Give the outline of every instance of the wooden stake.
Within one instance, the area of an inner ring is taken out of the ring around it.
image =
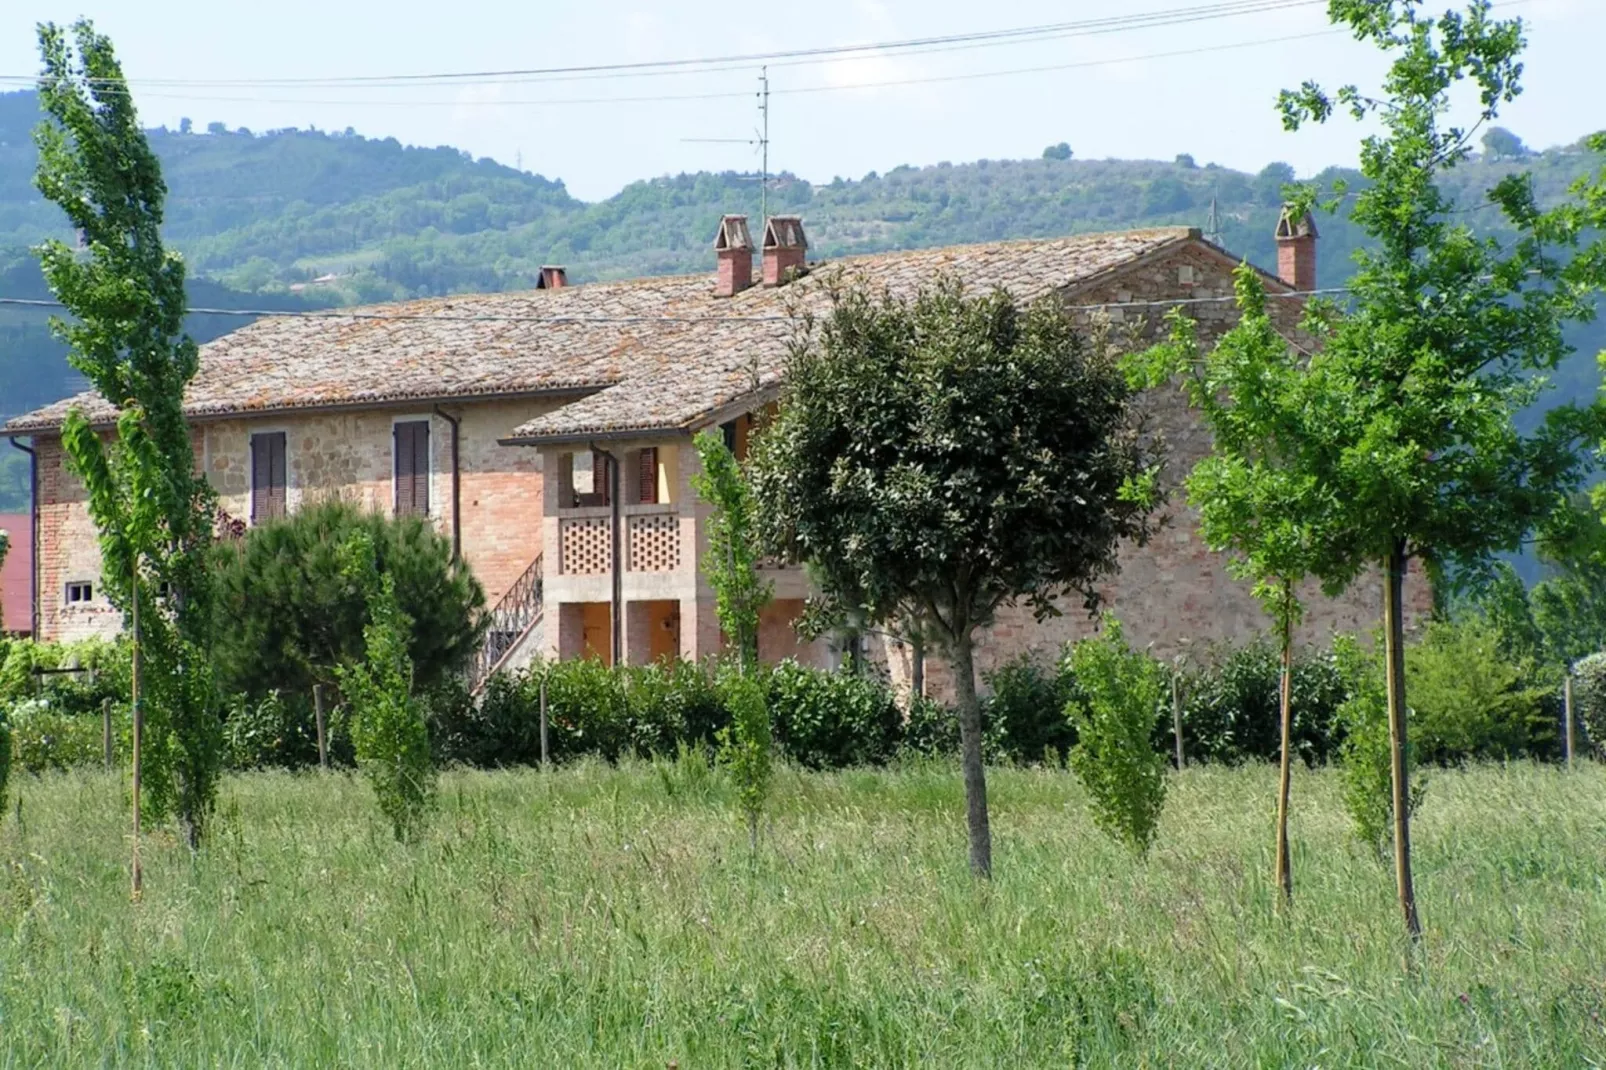
[[[1179,771],[1185,767],[1185,759],[1182,724],[1182,709],[1180,679],[1180,664],[1174,668],[1172,676],[1172,701],[1176,767]]]
[[[543,770],[547,769],[549,761],[548,746],[548,726],[547,681],[543,672],[539,689],[540,760]]]
[[[1566,765],[1569,770],[1573,768],[1575,746],[1574,729],[1573,680],[1569,672],[1564,681],[1564,727],[1563,742]]]
[[[136,563],[133,577],[131,699],[132,711],[132,817],[133,831],[131,877],[131,892],[133,900],[138,901],[142,898],[141,826],[142,753],[143,713],[140,690],[141,676],[141,637],[139,613],[140,596]]]
[[[316,682],[313,687],[313,691],[315,714],[315,723],[320,770],[328,771],[328,757],[325,708],[324,701],[324,685]]]
[[[102,703],[103,729],[103,765],[105,770],[110,771],[113,767],[114,760],[113,743],[112,710],[113,703],[111,698],[105,698]]]
[[[1275,879],[1280,889],[1283,903],[1291,901],[1293,888],[1288,830],[1288,819],[1291,780],[1292,720],[1291,697],[1292,655],[1292,588],[1285,583],[1283,594],[1283,606],[1281,668],[1279,703],[1281,744],[1277,817]]]

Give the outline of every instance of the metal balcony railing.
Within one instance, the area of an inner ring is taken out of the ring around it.
[[[504,594],[490,611],[490,625],[481,648],[471,666],[468,680],[471,693],[477,693],[540,619],[542,614],[542,589],[543,559],[539,554],[526,570]]]

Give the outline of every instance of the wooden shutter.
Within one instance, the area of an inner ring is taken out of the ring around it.
[[[253,523],[260,523],[285,515],[287,511],[287,435],[283,432],[251,435],[251,515]]]
[[[594,489],[593,504],[603,506],[611,504],[612,480],[613,473],[608,455],[598,450],[593,450]]]
[[[641,503],[654,504],[658,503],[658,469],[656,448],[643,448],[639,455],[639,472],[640,480],[639,499]]]
[[[429,511],[429,480],[430,470],[428,421],[399,422],[393,426],[395,477],[395,502],[397,515],[414,514],[426,515]]]

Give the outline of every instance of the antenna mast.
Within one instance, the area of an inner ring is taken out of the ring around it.
[[[768,171],[769,123],[769,85],[766,66],[761,67],[760,79],[759,106],[761,117],[761,128],[759,140],[761,151],[761,226],[766,225],[768,220],[767,205],[767,195],[769,179]]]
[[[1206,240],[1219,247],[1223,245],[1222,227],[1217,198],[1213,195],[1211,200],[1203,235]]]

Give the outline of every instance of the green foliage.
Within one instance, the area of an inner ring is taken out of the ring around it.
[[[1045,147],[1042,153],[1042,158],[1046,160],[1063,161],[1071,160],[1072,150],[1068,143],[1061,142]]]
[[[1223,648],[1201,665],[1190,666],[1182,677],[1184,742],[1187,759],[1234,764],[1247,761],[1276,761],[1280,747],[1279,695],[1281,668],[1279,645],[1269,636],[1260,636],[1242,645]],[[1337,713],[1347,696],[1346,685],[1332,657],[1314,650],[1296,651],[1292,673],[1293,753],[1309,765],[1320,765],[1332,757],[1343,732]],[[1155,744],[1162,751],[1171,745],[1172,727],[1167,717],[1157,726]]]
[[[1077,739],[1073,723],[1065,715],[1066,706],[1078,696],[1068,663],[1047,667],[1029,654],[1023,654],[985,674],[983,680],[989,693],[982,706],[985,749],[989,761],[1007,760],[1019,764],[1045,763],[1061,765]]]
[[[1073,643],[1068,658],[1082,696],[1067,707],[1067,714],[1075,723],[1079,739],[1070,754],[1069,765],[1088,792],[1092,820],[1102,831],[1142,855],[1148,852],[1156,836],[1166,794],[1166,758],[1154,749],[1151,740],[1166,692],[1164,669],[1151,657],[1128,647],[1118,620],[1106,614],[1101,634]]]
[[[751,490],[737,462],[719,434],[705,430],[693,440],[702,468],[691,477],[692,486],[701,499],[712,507],[705,523],[707,549],[702,556],[703,571],[716,596],[716,613],[722,630],[736,649],[738,661],[744,672],[757,665],[759,619],[762,608],[771,598],[772,586],[757,575],[758,552]]]
[[[225,722],[225,750],[229,767],[238,770],[271,768],[300,769],[315,766],[319,760],[314,706],[310,697],[301,693],[283,693],[274,689],[258,700],[235,694],[229,706]],[[326,711],[326,731],[331,763],[350,764],[354,759],[344,705]]]
[[[1606,652],[1591,655],[1580,660],[1572,667],[1575,676],[1574,691],[1575,712],[1597,753],[1606,757]]]
[[[728,770],[736,787],[739,805],[748,823],[750,846],[756,848],[758,822],[771,787],[772,759],[771,719],[762,682],[749,673],[726,669],[720,674],[719,687],[732,721],[719,734],[719,756],[721,764]]]
[[[1387,704],[1380,657],[1348,636],[1340,636],[1335,640],[1334,659],[1350,694],[1337,713],[1345,735],[1338,751],[1343,803],[1351,818],[1356,837],[1376,850],[1380,859],[1385,857],[1393,837],[1392,770]],[[1425,784],[1418,778],[1411,785],[1408,813],[1415,815],[1425,793]],[[1408,770],[1414,765],[1414,745],[1407,747],[1405,758]]]
[[[341,548],[359,535],[373,547],[376,570],[391,579],[401,613],[408,622],[407,652],[418,688],[429,689],[463,667],[476,649],[487,625],[483,590],[464,561],[452,560],[450,543],[424,517],[388,517],[335,499],[305,506],[288,517],[249,529],[241,541],[219,543],[210,557],[216,592],[213,655],[223,689],[259,701],[273,691],[309,695],[315,682],[333,683],[338,666],[362,656],[363,627],[370,619],[370,603],[358,579],[342,569]]]
[[[1406,674],[1412,699],[1413,743],[1420,762],[1443,763],[1485,759],[1505,759],[1554,753],[1558,727],[1546,700],[1554,689],[1539,681],[1532,659],[1510,657],[1501,650],[1501,634],[1490,622],[1475,616],[1461,621],[1431,621],[1421,641],[1407,649]]]
[[[903,716],[887,687],[875,679],[847,672],[828,672],[805,668],[788,659],[766,670],[765,703],[773,715],[775,741],[790,758],[807,768],[822,769],[881,764],[896,751]],[[730,706],[730,716],[734,724],[738,712]]]
[[[340,552],[346,577],[367,595],[369,622],[363,627],[364,659],[338,667],[339,684],[350,709],[350,731],[358,766],[373,787],[381,810],[391,822],[397,840],[413,840],[420,831],[434,792],[435,778],[426,716],[414,689],[414,670],[406,648],[413,624],[400,609],[394,577],[377,569],[374,546],[363,531],[351,536]]]
[[[816,618],[912,630],[950,656],[954,670],[973,872],[990,874],[990,835],[986,810],[980,711],[973,666],[974,635],[1004,602],[1023,601],[1043,616],[1056,614],[1058,597],[1074,591],[1090,609],[1099,603],[1098,582],[1115,572],[1118,541],[1147,539],[1155,496],[1153,463],[1129,406],[1131,393],[1103,340],[1087,341],[1053,294],[1021,309],[1006,291],[966,295],[960,279],[943,276],[905,302],[836,281],[828,315],[801,331],[790,354],[778,415],[753,448],[752,475],[765,548],[808,566],[819,591]]]
[[[47,118],[33,132],[38,151],[37,187],[82,234],[89,255],[81,256],[59,239],[44,242],[37,250],[49,287],[74,318],[52,320],[52,329],[69,348],[68,360],[100,394],[120,406],[116,438],[108,445],[77,408],[68,413],[61,435],[70,466],[87,488],[89,511],[100,534],[103,591],[130,618],[138,614],[142,676],[149,681],[145,786],[153,819],[176,809],[193,847],[200,840],[220,771],[220,722],[205,660],[210,591],[202,559],[211,538],[213,496],[196,468],[182,408],[184,388],[197,371],[197,347],[183,332],[185,266],[161,241],[165,184],[137,117],[111,42],[83,20],[73,26],[73,45],[54,23],[39,26],[39,43],[45,69],[38,92]]]
[[[46,698],[22,700],[0,713],[0,735],[9,735],[10,746],[0,756],[0,767],[11,759],[17,768],[34,774],[78,768],[100,768],[104,762],[104,720],[98,709],[95,713],[76,712]],[[124,704],[113,709],[113,759],[118,762],[126,761],[130,753],[131,723],[128,707]]]

